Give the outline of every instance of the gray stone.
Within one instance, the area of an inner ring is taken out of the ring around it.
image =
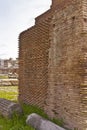
[[[0,86],[18,86],[18,79],[0,79]]]
[[[0,115],[4,116],[5,117],[11,118],[14,113],[19,114],[23,113],[22,112],[22,109],[20,105],[20,104],[13,102],[12,101],[1,98],[0,99]]]
[[[26,121],[27,124],[32,126],[33,127],[37,130],[65,130],[65,129],[60,127],[57,125],[49,121],[34,113],[30,115],[29,115]]]

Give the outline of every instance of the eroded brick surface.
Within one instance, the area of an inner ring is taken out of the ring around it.
[[[53,4],[49,10],[43,14],[36,18],[36,25],[27,30],[21,33],[19,39],[19,62],[20,66],[19,75],[19,100],[29,104],[37,105],[42,108],[47,112],[49,116],[57,118],[59,117],[63,119],[65,123],[69,128],[81,130],[86,130],[87,126],[87,95],[87,40],[87,4],[86,0],[59,0],[53,0]]]

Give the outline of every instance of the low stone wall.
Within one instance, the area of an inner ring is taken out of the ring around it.
[[[11,118],[14,113],[21,114],[22,114],[22,110],[21,106],[17,103],[13,102],[12,101],[1,98],[0,99],[0,115],[4,116],[5,117]]]
[[[18,79],[0,79],[0,86],[18,86]]]

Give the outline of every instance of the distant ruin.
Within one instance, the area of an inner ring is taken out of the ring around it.
[[[50,9],[46,12],[35,19],[35,25],[27,30],[21,33],[19,37],[19,101],[24,103],[36,105],[44,109],[49,116],[57,118],[62,118],[64,122],[67,126],[73,130],[87,130],[87,0],[52,0],[52,5]]]

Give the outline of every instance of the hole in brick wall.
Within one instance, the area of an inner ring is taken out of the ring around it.
[[[73,22],[75,20],[75,16],[73,16],[72,18]]]
[[[78,113],[75,114],[78,115]]]
[[[59,84],[55,83],[55,87],[56,86]]]
[[[64,108],[64,109],[67,113],[69,110],[65,107]]]
[[[84,18],[84,22],[87,22],[87,18]]]
[[[66,96],[69,96],[67,93]]]
[[[53,24],[53,27],[55,27],[55,24]]]
[[[58,115],[60,113],[56,112],[56,110],[52,110],[55,115],[57,114]]]
[[[87,52],[87,48],[86,47],[82,47],[82,49],[81,50],[86,53]]]
[[[44,104],[47,105],[47,103],[48,102],[44,101]]]

